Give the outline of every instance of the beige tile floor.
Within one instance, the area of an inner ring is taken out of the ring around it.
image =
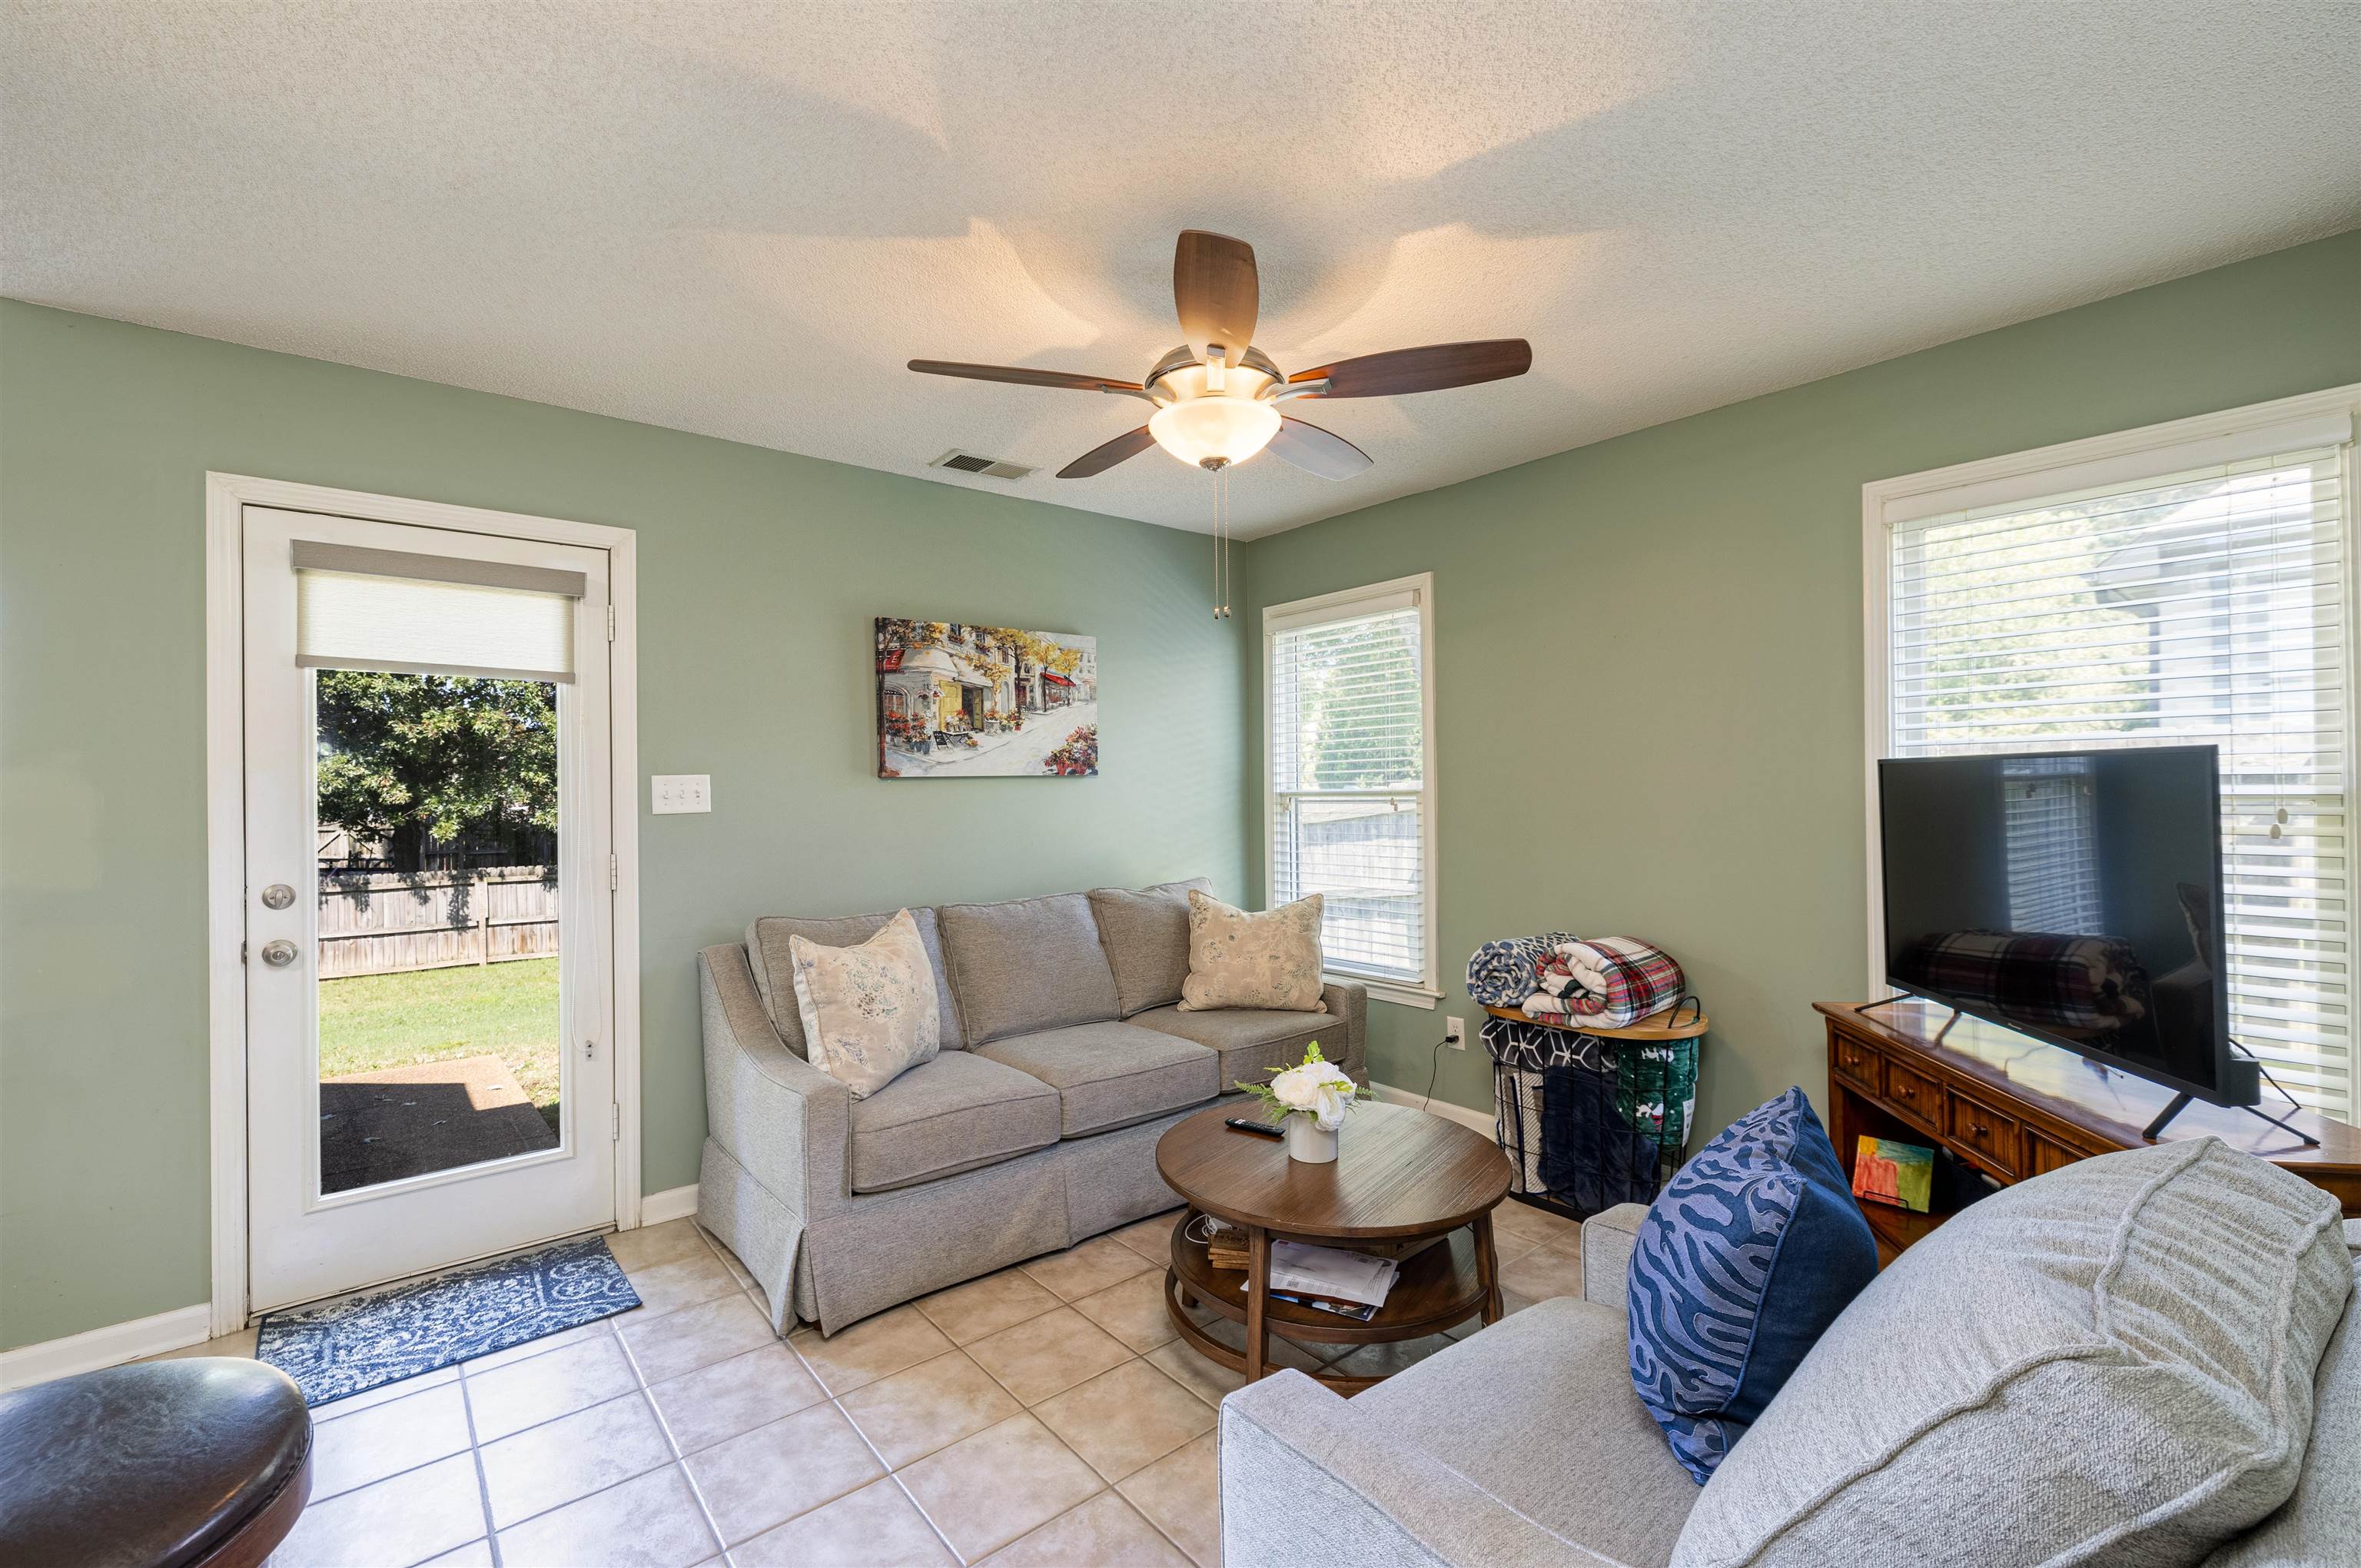
[[[824,1340],[807,1326],[778,1340],[741,1266],[688,1220],[609,1238],[643,1304],[632,1312],[317,1409],[314,1496],[271,1568],[589,1568],[607,1563],[752,1568],[888,1568],[889,1564],[1219,1567],[1217,1402],[1242,1380],[1178,1341],[1162,1308],[1161,1279],[1173,1215],[1166,1214],[882,1313]],[[1565,1221],[1510,1202],[1495,1217],[1509,1307],[1580,1289],[1577,1229]],[[1334,1357],[1353,1371],[1395,1371],[1450,1343],[1442,1337]],[[252,1354],[253,1332],[176,1354]],[[1279,1363],[1310,1369],[1311,1356],[1280,1345]]]

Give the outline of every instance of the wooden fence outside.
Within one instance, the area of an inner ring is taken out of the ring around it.
[[[318,978],[329,979],[491,963],[555,956],[559,950],[559,892],[555,867],[533,866],[419,873],[376,872],[324,874],[319,878]]]

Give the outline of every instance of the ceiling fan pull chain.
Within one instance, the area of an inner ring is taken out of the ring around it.
[[[1220,472],[1221,523],[1220,545],[1223,582],[1220,615],[1224,621],[1232,618],[1230,596],[1234,584],[1230,553],[1230,511],[1227,496],[1229,469],[1225,467]]]

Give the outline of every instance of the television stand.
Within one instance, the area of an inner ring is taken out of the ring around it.
[[[1907,992],[1901,992],[1882,999],[1856,1005],[1855,1011],[1864,1016],[1872,1009],[1898,1003],[1924,1000]],[[1961,1010],[1947,1003],[1935,1003],[1930,1005],[1947,1007],[1949,1015],[1932,1037],[1936,1043],[1940,1043],[1962,1016]]]
[[[2143,1130],[2143,1137],[2151,1142],[2159,1138],[2166,1124],[2195,1100],[2189,1092],[2178,1092]],[[2267,1113],[2255,1104],[2225,1108],[2242,1110],[2288,1133],[2311,1147],[2321,1147],[2321,1141],[2295,1126],[2290,1121]]]
[[[1948,1006],[1894,997],[1881,1004],[1817,1003],[1828,1042],[1828,1128],[1848,1169],[1861,1136],[1892,1139],[1944,1151],[1952,1160],[2004,1186],[2107,1152],[2209,1135],[2285,1168],[2334,1195],[2347,1218],[2361,1218],[2361,1128],[2300,1108],[2280,1117],[2181,1099],[2159,1085],[1971,1015],[1950,1020]],[[1947,1220],[1948,1212],[1919,1213],[1872,1201],[1861,1206],[1884,1262]]]

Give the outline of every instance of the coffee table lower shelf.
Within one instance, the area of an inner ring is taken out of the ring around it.
[[[1461,1227],[1406,1262],[1383,1307],[1365,1322],[1290,1301],[1266,1298],[1262,1321],[1267,1332],[1290,1342],[1356,1346],[1414,1340],[1443,1332],[1480,1314],[1488,1324],[1500,1316],[1487,1214],[1476,1225]],[[1246,1271],[1213,1267],[1205,1244],[1188,1235],[1198,1212],[1191,1207],[1175,1225],[1165,1288],[1167,1310],[1180,1337],[1206,1359],[1252,1377],[1247,1356],[1213,1338],[1191,1313],[1190,1302],[1198,1303],[1231,1321],[1252,1326]],[[1308,1374],[1340,1394],[1355,1394],[1385,1379],[1323,1371]],[[1271,1231],[1269,1239],[1351,1247],[1352,1242]]]

